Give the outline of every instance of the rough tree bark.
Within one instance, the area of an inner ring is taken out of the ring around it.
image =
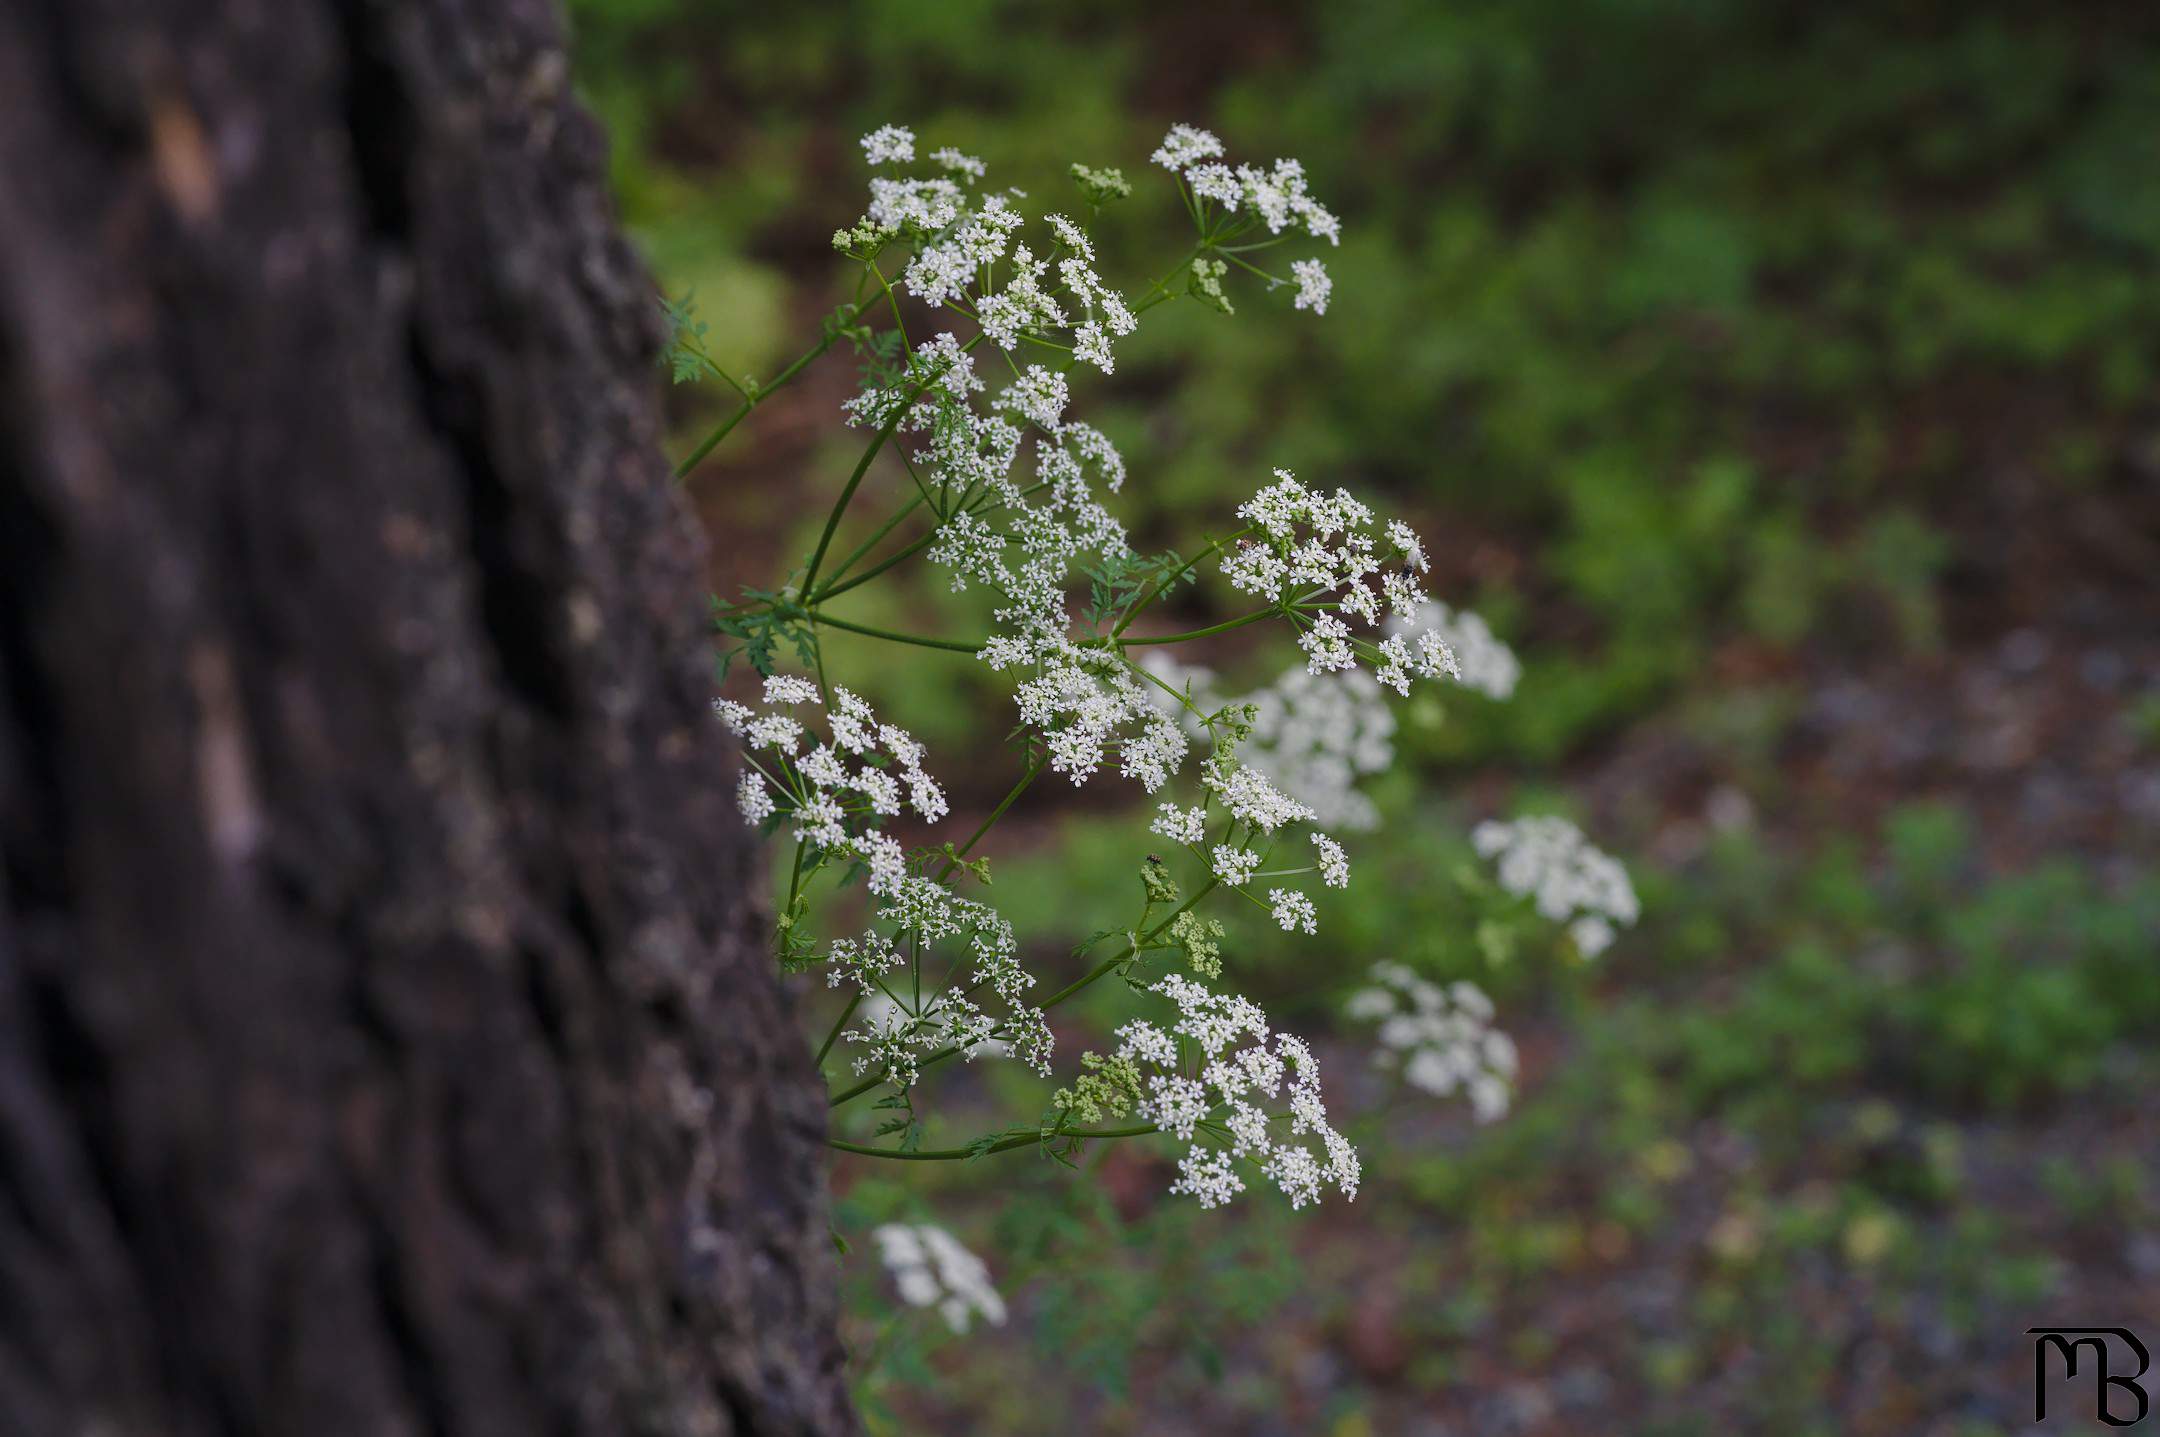
[[[699,550],[655,446],[650,289],[607,209],[601,136],[568,96],[562,38],[547,0],[9,0],[0,10],[0,1421],[7,1434],[707,1434],[847,1431],[821,1180],[823,1105],[749,911],[748,859],[707,716]]]

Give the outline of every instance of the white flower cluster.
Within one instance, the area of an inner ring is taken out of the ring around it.
[[[1023,334],[1061,335],[1079,360],[1114,373],[1113,341],[1132,333],[1138,320],[1120,293],[1100,277],[1093,242],[1082,227],[1060,214],[1045,217],[1051,236],[1040,256],[1016,238],[1027,222],[1006,194],[977,197],[970,187],[986,173],[981,160],[944,147],[930,157],[946,174],[924,179],[872,178],[870,207],[861,223],[834,236],[843,249],[905,235],[915,246],[900,282],[909,293],[933,307],[952,306],[972,315],[984,333],[1004,351],[1016,349]],[[913,162],[915,137],[908,131],[888,125],[862,139],[865,155],[872,165]],[[994,281],[1001,264],[1007,272],[1002,286]]]
[[[1292,274],[1299,288],[1292,304],[1295,309],[1311,309],[1317,314],[1324,314],[1332,292],[1332,280],[1323,265],[1318,260],[1299,260],[1292,263]]]
[[[979,1314],[993,1326],[1005,1323],[1008,1308],[991,1281],[987,1265],[938,1225],[888,1223],[873,1230],[882,1260],[895,1282],[902,1300],[914,1307],[935,1307],[954,1333],[967,1333],[973,1316]]]
[[[861,142],[868,164],[875,165],[913,162],[915,137],[912,131],[904,127],[886,125],[863,137]]]
[[[1405,648],[1442,655],[1441,670],[1464,686],[1503,702],[1512,696],[1521,674],[1521,665],[1510,646],[1495,636],[1481,616],[1466,610],[1455,610],[1438,600],[1428,600],[1407,620],[1391,625],[1391,636],[1401,638]],[[1399,691],[1407,692],[1407,681],[1397,685]]]
[[[1200,779],[1211,804],[1219,801],[1227,815],[1222,841],[1206,849],[1209,804],[1187,809],[1173,803],[1162,803],[1150,830],[1203,856],[1218,882],[1242,888],[1256,873],[1267,854],[1254,846],[1288,826],[1315,822],[1315,810],[1280,790],[1263,771],[1242,763],[1229,750],[1217,750],[1204,765]],[[1267,897],[1271,915],[1283,930],[1317,933],[1317,913],[1309,897],[1292,890],[1273,887]],[[1328,887],[1348,887],[1349,863],[1342,845],[1317,828],[1308,834],[1315,851],[1315,867]]]
[[[1491,1122],[1507,1112],[1518,1065],[1515,1046],[1506,1034],[1492,1027],[1493,1005],[1481,989],[1465,981],[1443,986],[1422,978],[1400,963],[1380,962],[1370,969],[1371,986],[1354,991],[1343,1009],[1350,1019],[1377,1023],[1375,1064],[1400,1070],[1405,1082],[1440,1097],[1465,1093],[1477,1122]]]
[[[1015,694],[1022,721],[1046,735],[1052,769],[1081,785],[1115,752],[1120,771],[1154,792],[1179,768],[1190,745],[1174,720],[1158,712],[1143,683],[1114,651],[1072,642],[1066,590],[1074,562],[1091,553],[1110,563],[1130,556],[1121,527],[1094,496],[1091,479],[1113,491],[1123,482],[1123,461],[1109,441],[1091,426],[1063,418],[1067,392],[1063,378],[1034,365],[996,399],[993,409],[1015,415],[1039,431],[1033,450],[1033,483],[1023,488],[1011,475],[1026,435],[999,412],[985,417],[965,408],[939,416],[930,446],[919,457],[945,492],[985,496],[979,508],[958,508],[940,527],[928,557],[950,571],[956,592],[980,584],[1001,598],[993,616],[1000,630],[978,655],[991,669],[1027,674]]]
[[[1316,674],[1306,665],[1292,666],[1271,683],[1240,696],[1222,694],[1210,669],[1180,662],[1159,649],[1142,658],[1142,664],[1160,683],[1149,697],[1196,739],[1207,732],[1203,716],[1241,708],[1251,715],[1250,731],[1237,749],[1238,758],[1311,813],[1311,821],[1327,828],[1363,832],[1379,827],[1379,811],[1357,785],[1360,778],[1385,771],[1395,759],[1392,738],[1397,726],[1377,679],[1362,670]],[[1426,600],[1415,619],[1397,632],[1431,632],[1435,649],[1451,665],[1444,672],[1498,699],[1509,696],[1519,667],[1511,651],[1472,613]],[[1201,810],[1182,811],[1164,804],[1168,818],[1157,820],[1153,830],[1174,842],[1197,844]]]
[[[1631,926],[1639,916],[1639,903],[1624,866],[1588,841],[1576,825],[1556,816],[1529,816],[1511,822],[1485,821],[1472,832],[1472,843],[1481,856],[1495,861],[1498,882],[1511,893],[1532,896],[1539,914],[1556,923],[1565,923],[1578,951],[1586,958],[1599,954],[1615,939],[1615,926]]]
[[[1428,567],[1422,546],[1407,525],[1391,520],[1381,538],[1372,532],[1372,510],[1339,488],[1333,496],[1307,489],[1286,470],[1277,469],[1275,479],[1236,511],[1260,536],[1243,538],[1222,560],[1222,572],[1236,589],[1263,597],[1271,604],[1330,602],[1332,610],[1299,621],[1308,670],[1315,674],[1347,671],[1357,667],[1358,655],[1345,615],[1376,629],[1387,615],[1410,620],[1427,600],[1415,577]],[[1447,656],[1437,650],[1414,656],[1398,637],[1374,647],[1387,662],[1378,677],[1406,692],[1409,665],[1428,677],[1447,671]]]
[[[767,677],[763,692],[765,713],[726,698],[714,700],[714,712],[728,729],[744,739],[749,763],[738,784],[738,805],[747,823],[755,826],[776,815],[792,817],[799,842],[852,855],[868,866],[870,891],[883,896],[896,893],[907,871],[903,846],[879,830],[880,820],[898,817],[909,805],[926,821],[942,819],[948,808],[942,789],[922,766],[924,748],[903,729],[878,722],[869,705],[844,688],[835,688],[828,720],[830,743],[813,743],[803,723],[780,709],[824,707],[815,683],[788,674]],[[852,769],[846,759],[861,760]]]
[[[1384,771],[1393,762],[1396,722],[1375,679],[1362,671],[1315,675],[1302,664],[1288,669],[1272,683],[1242,696],[1225,696],[1216,689],[1214,673],[1203,667],[1185,665],[1157,650],[1141,662],[1170,689],[1186,693],[1194,707],[1206,714],[1237,706],[1247,706],[1253,715],[1251,732],[1238,749],[1240,759],[1265,774],[1287,794],[1313,811],[1316,824],[1361,833],[1378,827],[1379,815],[1371,800],[1355,786],[1361,777]],[[1154,701],[1181,716],[1188,733],[1196,737],[1205,730],[1200,719],[1162,689],[1153,690]]]
[[[1206,1209],[1221,1205],[1245,1188],[1233,1161],[1246,1158],[1282,1191],[1294,1209],[1318,1200],[1323,1182],[1333,1182],[1347,1198],[1354,1199],[1362,1172],[1356,1149],[1328,1124],[1317,1063],[1305,1042],[1287,1033],[1270,1034],[1266,1015],[1245,997],[1218,993],[1175,973],[1150,987],[1176,1004],[1180,1016],[1167,1031],[1142,1019],[1119,1027],[1116,1057],[1143,1074],[1143,1095],[1136,1110],[1178,1141],[1190,1144],[1170,1191],[1192,1196]],[[1311,1135],[1320,1141],[1323,1157],[1304,1144],[1275,1140],[1270,1125],[1286,1118],[1288,1139]],[[1258,1103],[1287,1096],[1289,1112],[1271,1117]],[[1180,1061],[1180,1039],[1186,1040],[1197,1058],[1190,1073]],[[1228,1145],[1219,1148],[1199,1140],[1205,1135]]]
[[[1177,174],[1205,216],[1216,206],[1226,215],[1248,214],[1275,235],[1296,222],[1311,236],[1337,246],[1340,240],[1340,221],[1310,194],[1302,163],[1292,159],[1277,159],[1270,170],[1243,164],[1233,167],[1224,162],[1224,144],[1210,132],[1187,125],[1174,125],[1152,157],[1153,162]],[[1320,261],[1307,259],[1293,263],[1292,272],[1299,287],[1294,307],[1325,313],[1331,283]]]
[[[1041,1075],[1048,1076],[1054,1040],[1042,1010],[1025,1000],[1036,979],[1019,964],[1017,941],[1011,925],[987,905],[959,897],[927,876],[903,878],[890,905],[877,912],[876,921],[894,926],[890,936],[868,929],[858,939],[838,938],[829,951],[828,987],[852,981],[866,997],[885,997],[890,1003],[867,1002],[861,1009],[861,1025],[842,1035],[867,1049],[852,1064],[857,1075],[872,1071],[903,1090],[918,1080],[920,1054],[951,1047],[971,1060],[979,1054],[1016,1055]],[[943,939],[963,945],[974,966],[967,971],[968,987],[951,986],[915,1001],[904,1000],[885,985],[884,976],[911,963],[921,965]],[[1003,1003],[1002,1021],[985,1012],[969,994],[986,988]]]
[[[1407,697],[1412,678],[1450,678],[1500,699],[1511,695],[1521,669],[1513,654],[1477,615],[1429,600],[1418,585],[1430,562],[1416,533],[1401,520],[1389,520],[1376,537],[1372,510],[1340,488],[1331,496],[1302,486],[1289,471],[1276,469],[1276,479],[1237,511],[1261,536],[1243,539],[1221,566],[1233,586],[1277,604],[1331,602],[1331,611],[1299,621],[1307,671],[1315,675],[1356,670],[1361,654],[1346,617],[1372,628],[1386,627],[1386,637],[1367,646],[1377,682]]]
[[[1073,642],[1066,593],[1074,563],[1091,554],[1108,563],[1130,557],[1122,528],[1094,495],[1095,483],[1113,491],[1123,482],[1123,460],[1105,437],[1084,423],[1063,418],[1068,395],[1064,378],[1033,365],[996,398],[987,416],[968,407],[964,387],[930,421],[932,443],[917,456],[945,494],[978,496],[971,506],[956,506],[935,535],[928,558],[950,571],[956,592],[980,585],[1000,598],[993,615],[998,631],[977,656],[994,670],[1025,674],[1015,693],[1021,720],[1046,736],[1052,770],[1081,785],[1114,754],[1119,771],[1152,793],[1183,763],[1190,743],[1174,719],[1158,711],[1143,682],[1114,650]],[[1032,482],[1023,487],[1013,473],[1028,434],[1007,415],[1033,428]]]
[[[879,988],[863,997],[857,1010],[859,1020],[866,1028],[881,1033],[911,1025],[918,1029],[909,1035],[913,1046],[931,1050],[956,1046],[967,1061],[979,1057],[1010,1057],[1014,1046],[1006,1040],[995,1038],[968,1039],[982,1028],[978,1022],[965,1030],[953,1023],[954,1007],[934,999],[923,1005],[924,1010],[915,1023],[900,1002]],[[835,940],[832,958],[836,972],[828,975],[828,986],[836,986],[840,980],[853,978],[858,967],[869,966],[862,958],[845,950],[850,940]]]
[[[1177,770],[1188,752],[1189,741],[1174,719],[1160,712],[1146,690],[1117,657],[1101,649],[1086,649],[1061,640],[1023,657],[999,651],[1003,641],[994,640],[982,657],[996,669],[1013,662],[1030,664],[1036,676],[1021,682],[1015,695],[1022,721],[1041,730],[1048,740],[1051,768],[1079,785],[1096,772],[1108,750],[1116,749],[1120,774],[1138,781],[1147,792],[1157,791]]]

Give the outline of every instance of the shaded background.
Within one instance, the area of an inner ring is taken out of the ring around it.
[[[613,129],[625,213],[670,294],[693,288],[714,354],[737,372],[772,375],[851,285],[827,238],[863,207],[858,134],[890,121],[988,160],[992,182],[1061,194],[1069,161],[1122,166],[1140,191],[1105,221],[1112,270],[1136,277],[1175,253],[1182,216],[1146,156],[1172,120],[1209,125],[1244,159],[1297,155],[1346,228],[1323,321],[1244,288],[1232,321],[1183,304],[1156,311],[1077,401],[1132,463],[1121,508],[1143,549],[1188,539],[1282,465],[1403,511],[1435,553],[1434,593],[1486,613],[1527,662],[1515,700],[1405,706],[1402,769],[1378,786],[1388,838],[1351,845],[1359,882],[1322,905],[1322,941],[1291,949],[1248,927],[1233,953],[1272,1014],[1324,1030],[1342,983],[1382,956],[1486,984],[1526,1054],[1517,1111],[1480,1129],[1456,1106],[1389,1094],[1347,1031],[1326,1046],[1339,1105],[1385,1110],[1358,1130],[1370,1183],[1355,1205],[1292,1218],[1267,1199],[1208,1215],[1167,1197],[1161,1155],[1122,1146],[1081,1179],[1033,1160],[901,1176],[849,1159],[836,1171],[862,1401],[881,1431],[1996,1434],[2027,1427],[2030,1325],[2121,1323],[2160,1333],[2160,1123],[2151,1106],[2160,1003],[2160,18],[2148,6],[1748,5],[1681,0],[1217,7],[838,4],[741,10],[689,0],[572,0],[579,83]],[[1469,823],[1529,805],[1569,812],[1636,873],[1645,921],[1587,971],[1531,944],[1495,963],[1462,882]],[[715,590],[771,581],[808,545],[855,447],[835,419],[855,376],[837,354],[757,413],[692,483],[716,537]],[[1079,796],[1034,791],[993,843],[995,893],[1049,970],[1125,901],[1142,838],[1107,782]],[[833,662],[928,741],[966,832],[1018,765],[959,761],[1009,724],[1005,693],[979,665],[834,642]],[[887,1216],[943,1221],[988,1258],[1015,1309],[1004,1330],[956,1339],[895,1303],[862,1236]],[[1037,1110],[1041,1087],[980,1068],[953,1091],[955,1134]],[[966,612],[932,582],[856,611],[964,633]],[[710,386],[674,391],[683,449],[730,407]],[[2084,1386],[2059,1390],[2048,1431],[2076,1430]],[[1207,655],[1238,678],[1265,679],[1233,644]]]

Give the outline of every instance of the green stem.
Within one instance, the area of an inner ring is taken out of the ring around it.
[[[935,542],[937,532],[933,530],[855,577],[842,581],[831,581],[816,597],[816,602],[821,603],[873,579]]]
[[[1144,296],[1134,307],[1134,313],[1143,312],[1159,301],[1153,297],[1159,294],[1165,299],[1173,297],[1167,290],[1167,285],[1208,249],[1208,243],[1204,241],[1195,244],[1181,260],[1160,278],[1153,282]]]
[[[1135,665],[1129,670],[1152,683],[1178,701],[1183,709],[1204,723],[1210,718],[1196,706],[1185,693],[1152,672],[1145,665]]]
[[[1286,285],[1290,282],[1274,276],[1242,259],[1236,251],[1221,251],[1231,263],[1267,281],[1271,288]]]
[[[1160,1131],[1153,1123],[1118,1129],[1055,1130],[1049,1134],[1029,1133],[1007,1138],[981,1148],[904,1151],[858,1144],[835,1138],[828,1138],[828,1146],[838,1150],[864,1156],[910,1161],[961,1161],[1063,1138],[1080,1139],[1107,1139],[1147,1135]]]
[[[1279,607],[1269,607],[1205,628],[1167,635],[1117,638],[1119,647],[1178,643],[1212,636],[1271,618],[1283,612]]]
[[[677,465],[673,476],[680,482],[744,419],[761,403],[796,377],[803,369],[830,349],[840,336],[835,332],[829,332],[818,344],[798,358],[753,396],[747,398],[738,409]]]
[[[1287,613],[1286,609],[1270,608],[1253,612],[1206,628],[1163,636],[1113,637],[1081,641],[1083,646],[1123,648],[1178,643],[1216,635]],[[946,639],[887,630],[839,619],[817,610],[810,610],[811,622],[890,641],[935,649],[974,654],[979,653],[988,641]],[[873,576],[867,573],[859,578]]]
[[[1126,951],[1106,960],[1091,971],[1043,1001],[1039,1006],[1045,1010],[1057,1005],[1096,982],[1140,952],[1144,946],[1169,928],[1176,918],[1193,908],[1218,885],[1219,880],[1211,876],[1188,900],[1158,925],[1142,934],[1138,943],[1129,945]]]
[[[831,592],[830,585],[842,577],[910,514],[926,501],[926,494],[919,493],[882,525],[838,565],[828,583],[827,592],[810,596],[809,603],[817,602]]]
[[[1032,783],[1042,769],[1031,753],[1027,767],[1022,776],[975,831],[947,862],[936,880],[941,883],[954,872],[965,857]]]
[[[886,630],[839,619],[812,609],[808,615],[814,623],[889,641],[930,648],[973,654],[981,650],[983,643],[941,639]]]
[[[828,517],[807,569],[801,588],[804,593],[812,592],[816,577],[839,523],[872,462],[920,395],[923,385],[912,390],[891,416],[878,430],[851,473]]]
[[[783,913],[791,917],[799,894],[803,861],[806,845],[802,840],[798,840],[792,868],[789,892]]]
[[[942,371],[927,375],[911,387],[903,400],[877,432],[856,465],[829,515],[801,585],[801,592],[811,593],[824,558],[839,524],[870,465],[923,393],[942,376]],[[981,339],[980,334],[962,347],[963,354],[972,349]]]
[[[1224,538],[1212,542],[1150,591],[1145,597],[1126,613],[1112,630],[1110,637],[1117,638],[1149,603],[1169,592],[1170,588],[1192,570],[1195,565],[1209,554],[1218,551],[1222,546],[1252,532],[1250,525]]]
[[[900,334],[904,350],[912,351],[913,347],[908,337],[896,295],[879,266],[872,262],[869,268],[878,281],[886,298],[890,305],[896,328]]]
[[[853,1016],[863,995],[859,988],[852,996],[832,1026],[818,1050],[813,1065],[820,1069],[848,1020]]]

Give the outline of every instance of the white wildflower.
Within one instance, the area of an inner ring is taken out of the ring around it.
[[[1185,179],[1195,198],[1224,204],[1234,209],[1243,193],[1236,174],[1227,166],[1219,163],[1205,163],[1186,169]]]
[[[1242,886],[1257,868],[1259,861],[1257,853],[1227,845],[1217,845],[1213,852],[1212,867],[1218,878],[1227,885]]]
[[[1567,929],[1580,955],[1585,958],[1593,958],[1599,955],[1615,940],[1616,932],[1612,923],[1606,918],[1595,915],[1588,915],[1575,919]]]
[[[965,196],[956,184],[943,178],[897,180],[874,176],[869,183],[871,199],[862,224],[878,231],[912,230],[927,233],[939,232],[954,224],[964,212]]]
[[[1310,309],[1321,315],[1325,314],[1332,289],[1332,281],[1323,264],[1316,260],[1300,260],[1292,262],[1291,271],[1299,289],[1292,303],[1295,309]]]
[[[1408,524],[1398,519],[1388,521],[1386,531],[1389,542],[1401,553],[1409,567],[1421,573],[1429,570],[1429,562],[1418,537]]]
[[[1384,771],[1393,763],[1396,722],[1373,676],[1360,672],[1314,675],[1302,664],[1291,667],[1269,686],[1236,697],[1220,694],[1208,669],[1185,666],[1158,650],[1144,660],[1146,668],[1172,690],[1189,691],[1193,706],[1205,713],[1246,706],[1252,713],[1253,730],[1238,750],[1238,759],[1262,773],[1288,796],[1313,811],[1313,822],[1332,828],[1365,831],[1378,827],[1379,815],[1371,800],[1355,786],[1362,777]],[[1196,737],[1205,731],[1199,720],[1170,695],[1157,688],[1157,701]]]
[[[887,124],[863,137],[860,142],[868,163],[875,165],[913,162],[915,135],[907,128]]]
[[[1151,831],[1173,842],[1193,846],[1201,845],[1205,836],[1205,810],[1199,807],[1181,808],[1173,803],[1162,803],[1157,817],[1150,825]]]
[[[713,705],[715,715],[730,732],[738,735],[742,734],[754,715],[752,710],[746,705],[723,698],[714,698]]]
[[[831,949],[829,984],[849,978],[868,995],[877,974],[893,965],[885,958],[905,946],[922,964],[949,948],[957,952],[945,965],[968,982],[925,995],[917,1006],[866,1004],[844,1038],[865,1049],[852,1063],[856,1074],[872,1073],[899,1088],[913,1086],[920,1054],[951,1047],[971,1061],[978,1056],[1014,1056],[1047,1077],[1054,1041],[1041,1009],[1027,1000],[1037,980],[1020,965],[1013,927],[988,905],[956,896],[937,881],[903,873],[885,891],[891,900],[874,917],[892,930],[888,937],[871,930],[859,940],[843,940]],[[1002,1020],[985,1013],[971,995],[985,990],[1005,1008]]]
[[[931,1224],[884,1224],[873,1231],[881,1257],[903,1300],[913,1307],[935,1307],[954,1333],[966,1333],[975,1314],[995,1326],[1004,1324],[1008,1308],[992,1283],[987,1266],[942,1228]]]
[[[1271,1033],[1264,1012],[1242,996],[1217,992],[1175,973],[1150,987],[1177,1006],[1179,1017],[1169,1032],[1140,1020],[1119,1028],[1118,1059],[1156,1071],[1148,1075],[1139,1113],[1188,1147],[1171,1191],[1215,1208],[1245,1189],[1233,1161],[1252,1162],[1296,1208],[1316,1200],[1324,1182],[1353,1199],[1362,1173],[1355,1148],[1327,1123],[1318,1066],[1308,1046],[1290,1033]],[[1288,1083],[1288,1137],[1317,1137],[1322,1151],[1273,1139],[1270,1117],[1257,1100],[1276,1101]],[[1202,1054],[1199,1081],[1178,1073],[1178,1038]],[[1227,1153],[1207,1141],[1219,1131],[1227,1132],[1233,1148]]]
[[[986,166],[981,159],[964,154],[956,149],[948,146],[931,152],[930,158],[947,172],[960,173],[974,179],[982,178],[986,172]]]
[[[943,817],[948,808],[940,785],[923,767],[924,749],[906,731],[878,721],[870,705],[845,688],[836,688],[826,717],[831,743],[815,743],[807,754],[801,754],[804,724],[787,714],[759,711],[731,700],[715,700],[715,715],[755,753],[769,753],[779,777],[774,783],[752,768],[738,780],[737,802],[746,822],[754,827],[777,815],[791,817],[798,841],[856,859],[868,867],[870,892],[882,897],[895,893],[907,870],[902,846],[879,831],[879,821],[900,815],[902,784],[918,813],[929,822]],[[764,680],[763,703],[788,708],[823,705],[817,685],[798,675],[774,674]]]
[[[1396,627],[1395,634],[1417,647],[1417,671],[1426,678],[1447,677],[1499,701],[1511,697],[1520,678],[1521,664],[1509,646],[1497,638],[1480,615],[1435,601],[1426,601],[1415,610],[1412,618]]]
[[[1198,1123],[1206,1117],[1210,1107],[1205,1089],[1200,1082],[1179,1076],[1157,1074],[1149,1080],[1149,1093],[1139,1106],[1139,1114],[1181,1141],[1190,1141]]]
[[[1349,864],[1342,845],[1326,834],[1316,832],[1311,836],[1324,882],[1331,887],[1347,887],[1349,879]]]
[[[1270,891],[1271,914],[1283,931],[1294,931],[1300,928],[1309,935],[1317,932],[1315,909],[1309,898],[1295,891],[1277,888]]]
[[[1309,1149],[1285,1145],[1276,1148],[1264,1166],[1264,1171],[1281,1189],[1294,1211],[1318,1200],[1324,1171]]]
[[[1202,783],[1223,802],[1237,821],[1268,835],[1289,824],[1315,821],[1314,810],[1284,793],[1258,769],[1240,762],[1230,754],[1218,752],[1209,759],[1202,771]]]
[[[1195,1145],[1179,1161],[1179,1175],[1169,1189],[1171,1193],[1192,1196],[1204,1210],[1223,1206],[1244,1189],[1244,1183],[1234,1169],[1230,1156],[1218,1150]]]
[[[1091,320],[1079,325],[1074,332],[1074,353],[1077,360],[1095,365],[1106,374],[1114,373],[1115,366],[1108,336],[1099,322]]]
[[[1571,931],[1584,958],[1594,956],[1612,941],[1614,926],[1631,926],[1639,916],[1639,903],[1624,866],[1589,842],[1575,825],[1557,816],[1529,816],[1511,822],[1487,821],[1473,829],[1472,843],[1480,855],[1495,862],[1498,881],[1508,892],[1531,897],[1540,915],[1556,923],[1590,922]]]
[[[755,826],[775,813],[775,805],[763,777],[756,770],[746,769],[741,773],[738,785],[738,805],[746,822]]]
[[[764,686],[764,702],[769,705],[795,705],[819,702],[818,687],[809,679],[792,675],[776,674],[767,677]]]
[[[1070,398],[1066,377],[1041,365],[1030,365],[1017,380],[998,397],[996,407],[1012,410],[1053,435],[1061,430],[1060,420]]]
[[[1422,978],[1400,963],[1382,962],[1370,969],[1371,984],[1351,994],[1343,1011],[1352,1019],[1376,1024],[1376,1065],[1399,1069],[1406,1083],[1437,1096],[1465,1095],[1478,1122],[1491,1122],[1507,1111],[1517,1070],[1517,1055],[1511,1039],[1491,1026],[1493,1007],[1483,991],[1465,981],[1442,985]]]
[[[1308,653],[1308,672],[1316,674],[1348,670],[1356,667],[1356,655],[1350,644],[1348,627],[1336,615],[1324,613],[1317,616],[1298,640],[1298,645]]]
[[[1177,124],[1172,126],[1162,143],[1151,157],[1153,163],[1174,171],[1181,171],[1198,162],[1222,157],[1224,151],[1222,142],[1208,131],[1184,124]]]

